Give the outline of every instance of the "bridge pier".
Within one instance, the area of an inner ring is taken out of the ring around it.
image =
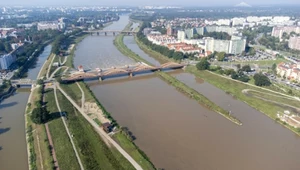
[[[113,32],[113,36],[115,36],[115,32]]]
[[[98,37],[99,36],[99,32],[97,32]]]
[[[107,36],[107,32],[105,32],[105,36]]]

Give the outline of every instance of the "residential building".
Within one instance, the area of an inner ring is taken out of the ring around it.
[[[167,28],[167,35],[171,36],[172,34],[173,36],[173,29],[171,25],[168,25]]]
[[[229,26],[231,22],[229,19],[220,19],[216,21],[216,25],[223,26],[224,25],[225,26]]]
[[[243,23],[247,20],[244,18],[233,18],[232,21],[232,26],[238,26],[243,25]]]
[[[177,38],[179,42],[180,40],[181,42],[185,40],[186,39],[186,35],[184,31],[180,30],[178,30],[177,34]]]
[[[287,78],[287,79],[292,81],[296,81],[300,82],[300,63],[296,64],[280,63],[280,65],[279,63],[277,67],[276,71],[277,69],[277,74],[281,76],[282,77]]]
[[[197,27],[199,28],[195,28],[195,32],[200,35],[203,35],[204,33],[204,27]]]
[[[191,29],[187,29],[184,31],[187,39],[191,39],[194,35],[194,30],[192,27]]]
[[[300,37],[298,36],[294,36],[296,37],[290,37],[289,42],[288,44],[289,48],[297,50],[300,50]]]
[[[227,26],[207,26],[204,28],[204,32],[225,32],[229,34],[230,35],[234,35],[232,34],[236,33],[236,28]]]
[[[7,70],[13,62],[15,62],[16,59],[14,55],[10,54],[7,54],[0,56],[0,69],[3,70]]]
[[[284,32],[285,33],[290,34],[292,32],[296,32],[294,33],[299,34],[300,32],[300,27],[298,26],[284,26],[282,27],[273,27],[272,34],[272,36],[277,37],[281,40],[281,38]]]
[[[39,31],[42,30],[52,29],[53,30],[61,30],[65,28],[65,23],[61,22],[53,21],[55,22],[39,22],[37,25],[37,27]]]

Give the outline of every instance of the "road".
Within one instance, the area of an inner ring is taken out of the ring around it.
[[[77,105],[75,101],[73,101],[71,97],[62,89],[61,88],[57,82],[56,85],[57,87],[62,93],[72,104],[82,115],[94,128],[98,133],[112,144],[127,160],[138,170],[142,170],[142,168],[127,152],[117,143],[102,129],[99,125],[87,116],[88,115],[84,113],[83,109],[82,109]]]
[[[54,86],[54,92],[56,104],[58,109],[60,113],[61,118],[65,127],[65,128],[70,140],[74,151],[79,165],[80,165],[81,170],[84,170],[84,168],[78,153],[75,146],[72,136],[70,133],[65,120],[63,115],[62,114],[60,106],[58,100],[56,90],[56,86]]]

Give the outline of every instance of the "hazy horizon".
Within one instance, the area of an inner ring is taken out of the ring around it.
[[[225,1],[219,0],[213,0],[208,2],[203,0],[198,1],[194,0],[187,0],[183,1],[177,0],[152,0],[151,3],[146,2],[138,0],[101,0],[101,2],[98,0],[63,0],[65,1],[57,0],[45,0],[41,2],[40,0],[12,0],[8,1],[2,2],[1,6],[5,6],[7,5],[11,6],[15,5],[30,6],[84,6],[91,6],[95,5],[100,6],[157,6],[161,5],[166,6],[195,6],[199,7],[204,6],[202,7],[209,6],[233,6],[242,2],[242,1],[238,0],[229,0]],[[300,5],[300,0],[276,0],[276,2],[273,0],[267,0],[263,1],[259,0],[253,0],[249,1],[243,1],[248,4],[252,6],[269,5]]]

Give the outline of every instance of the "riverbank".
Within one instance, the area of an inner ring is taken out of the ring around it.
[[[167,82],[173,86],[179,91],[182,92],[195,100],[207,108],[212,110],[218,113],[234,123],[238,125],[242,125],[242,122],[240,121],[229,113],[229,111],[227,111],[216,105],[203,95],[194,90],[167,73],[161,72],[157,72],[156,74],[163,80]],[[147,61],[139,56],[133,52],[125,45],[123,41],[124,35],[118,35],[115,40],[114,43],[117,48],[121,52],[125,55],[135,60],[140,62],[144,62],[150,65],[153,65]]]
[[[0,96],[0,103],[5,99],[9,97],[14,93],[16,89],[14,87],[10,86],[7,91],[2,93]]]

